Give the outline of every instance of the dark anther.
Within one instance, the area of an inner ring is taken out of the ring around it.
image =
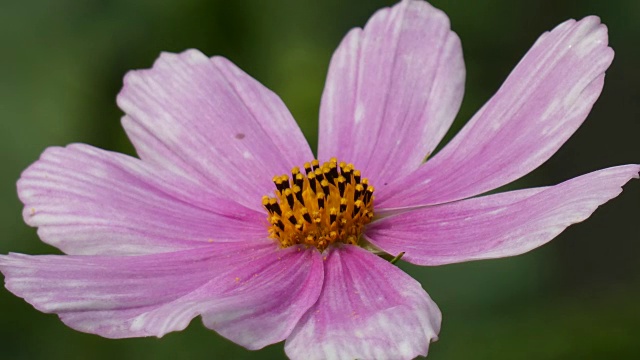
[[[344,198],[342,198],[340,202],[340,212],[343,213],[346,211],[347,207],[347,200]]]
[[[319,161],[317,160],[313,160],[311,164],[314,170],[318,169],[319,167]]]
[[[289,216],[288,219],[293,225],[296,225],[297,224],[297,220],[293,214]]]
[[[289,179],[287,175],[283,175],[281,178],[282,182],[282,188],[285,189],[290,187]]]
[[[329,183],[333,183],[334,181],[333,175],[331,171],[332,170],[328,168],[324,168],[323,170],[323,174],[325,178],[326,178]]]
[[[315,175],[314,173],[310,173],[308,177],[310,190],[315,193],[316,191],[316,180]]]
[[[295,166],[297,167],[292,168],[291,175],[292,173],[292,180],[294,180],[295,182],[296,176],[296,175],[300,173],[300,171],[299,167]]]
[[[310,163],[309,162],[305,162],[307,163],[304,163],[304,168],[307,175],[309,175],[312,171],[312,167]]]
[[[304,220],[308,222],[308,223],[312,223],[312,220],[310,214],[307,212],[306,211],[303,215]]]
[[[329,166],[330,166],[330,171],[332,179],[336,179],[339,176],[336,163],[332,162]]]
[[[359,204],[355,204],[354,207],[352,214],[352,218],[355,218],[356,214],[360,213],[361,207],[357,205]]]
[[[302,192],[299,187],[296,187],[294,191],[294,194],[297,200],[303,205],[304,205],[304,201]]]
[[[365,192],[364,197],[364,203],[367,204],[370,202],[373,192],[373,187],[371,187]]]
[[[331,209],[334,211],[331,211],[330,216],[330,224],[331,224],[335,223],[337,219],[337,215],[335,211],[335,209]]]
[[[347,168],[342,173],[342,174],[345,178],[347,183],[351,183],[352,181],[352,175],[353,175],[351,170]]]
[[[330,193],[329,182],[327,180],[323,180],[321,184],[323,191],[323,192],[327,198],[328,197]]]
[[[280,216],[282,215],[282,211],[279,204],[276,201],[275,203],[275,199],[271,199],[274,200],[273,203],[270,203],[270,206],[273,212],[274,212]]]
[[[272,208],[270,204],[269,199],[267,196],[264,196],[262,199],[262,204],[269,213],[273,212]]]
[[[275,225],[282,231],[284,231],[285,226],[284,225],[282,221],[280,220],[279,219]]]
[[[280,177],[278,175],[276,178],[275,176],[273,181],[276,187],[276,188],[279,192],[282,191],[283,187],[282,186],[282,181]]]
[[[364,190],[364,188],[362,184],[358,184],[355,186],[354,197],[354,201],[358,200],[362,194],[362,193]]]
[[[323,198],[322,194],[318,194],[317,196],[318,206],[320,208],[324,208],[324,196]]]
[[[338,186],[339,192],[341,197],[343,197],[346,189],[346,183],[344,177],[339,177],[338,180]]]
[[[294,198],[293,194],[290,189],[286,189],[289,191],[285,191],[285,194],[287,202],[288,203],[290,208],[293,209],[294,203]]]

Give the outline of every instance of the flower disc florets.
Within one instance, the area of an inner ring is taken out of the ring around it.
[[[313,246],[322,251],[332,244],[343,243],[356,245],[364,227],[373,217],[374,186],[369,185],[367,178],[362,178],[359,170],[354,169],[353,165],[342,162],[338,163],[335,157],[320,166],[318,159],[304,165],[305,175],[295,166],[291,172],[291,178],[287,175],[277,175],[272,179],[276,187],[275,197],[263,196],[262,203],[268,212],[269,230],[270,237],[277,239],[282,247],[288,247],[299,244]]]

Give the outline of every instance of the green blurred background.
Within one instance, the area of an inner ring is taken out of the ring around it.
[[[224,55],[281,96],[315,149],[318,106],[330,55],[348,29],[362,25],[375,10],[394,2],[381,0],[339,1],[254,0],[218,1],[194,0],[172,1],[25,0],[0,2],[0,38],[3,50],[0,60],[0,152],[2,163],[0,182],[0,252],[49,253],[57,251],[39,242],[34,230],[23,223],[14,184],[21,172],[48,146],[79,142],[133,154],[133,150],[119,124],[121,113],[114,103],[123,75],[130,69],[149,67],[161,51],[178,51],[193,47],[209,55]],[[599,209],[587,222],[570,228],[550,244],[528,254],[514,258],[428,268],[401,264],[402,268],[420,280],[442,310],[444,318],[440,341],[432,345],[430,359],[630,359],[640,354],[640,183],[635,182],[617,199]],[[463,44],[467,69],[467,90],[455,131],[489,98],[539,34],[566,19],[598,14],[609,27],[610,42],[616,53],[602,96],[584,125],[549,162],[513,186],[517,187],[553,184],[598,168],[640,161],[640,65],[640,2],[636,0],[605,1],[523,1],[495,0],[477,1],[433,0],[434,5],[446,11]],[[277,359],[284,358],[282,343],[251,353],[204,328],[197,319],[187,330],[158,339],[108,340],[74,331],[64,326],[55,316],[40,313],[2,288],[0,294],[0,359],[101,359],[124,358],[155,359]]]

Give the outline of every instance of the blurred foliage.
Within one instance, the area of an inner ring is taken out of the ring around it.
[[[161,51],[180,51],[193,46],[210,55],[224,55],[280,95],[288,105],[314,148],[317,140],[317,114],[326,70],[332,52],[348,29],[362,25],[375,10],[393,2],[378,0],[329,0],[321,2],[286,0],[259,1],[69,0],[3,1],[0,5],[0,37],[4,55],[0,57],[0,152],[3,168],[0,178],[0,252],[51,253],[57,250],[40,243],[34,230],[24,225],[14,185],[20,173],[48,146],[79,142],[133,154],[133,150],[118,122],[121,112],[114,103],[126,70],[149,67]],[[442,339],[431,347],[431,359],[570,359],[631,358],[640,353],[640,287],[638,206],[640,202],[640,186],[631,183],[621,197],[604,206],[586,223],[570,228],[549,245],[517,258],[426,268],[402,264],[402,268],[420,280],[444,312]],[[549,185],[598,168],[639,161],[640,107],[640,58],[638,17],[640,4],[637,0],[597,1],[524,1],[490,0],[484,1],[434,0],[432,4],[446,11],[463,44],[467,69],[467,91],[461,112],[447,139],[490,97],[537,36],[564,20],[597,13],[609,27],[610,41],[617,55],[608,75],[604,92],[586,123],[558,153],[542,167],[516,183],[514,187]],[[252,353],[226,340],[195,321],[186,331],[159,338],[110,340],[69,330],[53,315],[41,314],[22,300],[1,289],[0,346],[2,359],[118,359],[231,358],[235,359],[284,358],[282,343]]]

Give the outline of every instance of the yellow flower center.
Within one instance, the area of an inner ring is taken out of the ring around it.
[[[374,186],[369,185],[367,178],[362,178],[359,170],[354,169],[353,165],[342,162],[338,163],[335,157],[321,165],[317,160],[304,164],[305,175],[295,166],[291,172],[291,178],[287,175],[277,175],[272,179],[276,187],[275,197],[263,196],[262,203],[268,212],[269,232],[270,237],[277,240],[283,248],[301,244],[315,247],[322,252],[332,244],[341,243],[357,245],[364,226],[370,222],[373,217]]]

